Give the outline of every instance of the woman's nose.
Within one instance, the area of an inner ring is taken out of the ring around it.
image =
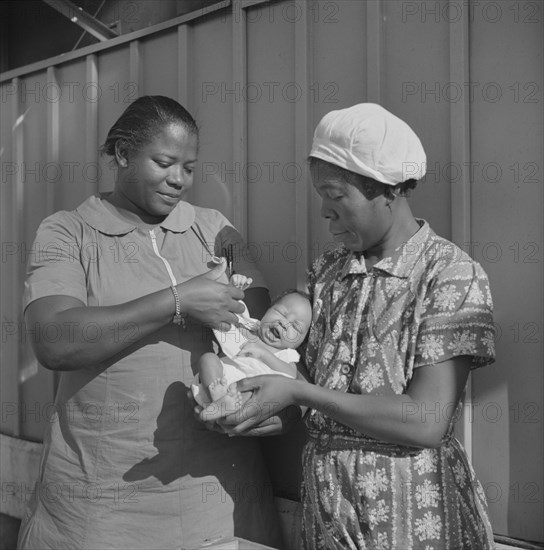
[[[332,212],[325,203],[325,201],[321,202],[320,214],[322,218],[328,219],[334,216]]]
[[[173,164],[170,168],[169,173],[167,179],[167,184],[174,185],[180,187],[183,183],[183,171],[182,167]]]

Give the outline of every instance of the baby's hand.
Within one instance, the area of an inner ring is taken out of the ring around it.
[[[262,347],[259,342],[253,341],[249,341],[244,343],[241,348],[237,355],[243,357],[253,357],[258,359],[262,359],[265,354],[267,350]]]
[[[232,275],[230,281],[232,285],[238,288],[243,291],[247,289],[251,284],[253,282],[251,278],[241,274],[236,273]]]

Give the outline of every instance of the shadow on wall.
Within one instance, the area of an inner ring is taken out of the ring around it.
[[[0,550],[16,550],[17,539],[21,521],[19,519],[8,516],[4,514],[0,514]]]

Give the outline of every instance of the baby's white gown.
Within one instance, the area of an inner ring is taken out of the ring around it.
[[[276,371],[267,366],[262,360],[253,357],[237,356],[241,348],[246,342],[259,340],[258,335],[251,330],[259,326],[260,321],[250,318],[247,306],[242,315],[238,315],[239,323],[231,326],[228,331],[213,329],[214,334],[226,357],[221,357],[221,362],[223,366],[223,376],[227,382],[227,386],[243,378],[261,375],[275,374],[293,378],[295,377],[282,372]],[[300,356],[296,349],[275,350],[274,355],[284,362],[293,363],[298,363]],[[200,383],[199,376],[197,373],[190,388],[198,405],[206,406],[202,398],[203,387]]]

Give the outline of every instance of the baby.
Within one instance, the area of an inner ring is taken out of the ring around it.
[[[301,358],[296,350],[304,341],[309,330],[312,314],[309,298],[306,294],[295,290],[289,290],[280,295],[266,312],[261,321],[250,319],[247,310],[239,317],[239,323],[227,331],[214,330],[214,334],[226,357],[219,358],[215,353],[206,353],[201,356],[198,363],[198,373],[191,387],[196,402],[203,407],[225,395],[230,384],[243,378],[265,374],[275,374],[295,378],[297,370],[296,364]],[[240,274],[236,274],[231,277],[231,283],[243,290],[251,284],[251,280]]]

